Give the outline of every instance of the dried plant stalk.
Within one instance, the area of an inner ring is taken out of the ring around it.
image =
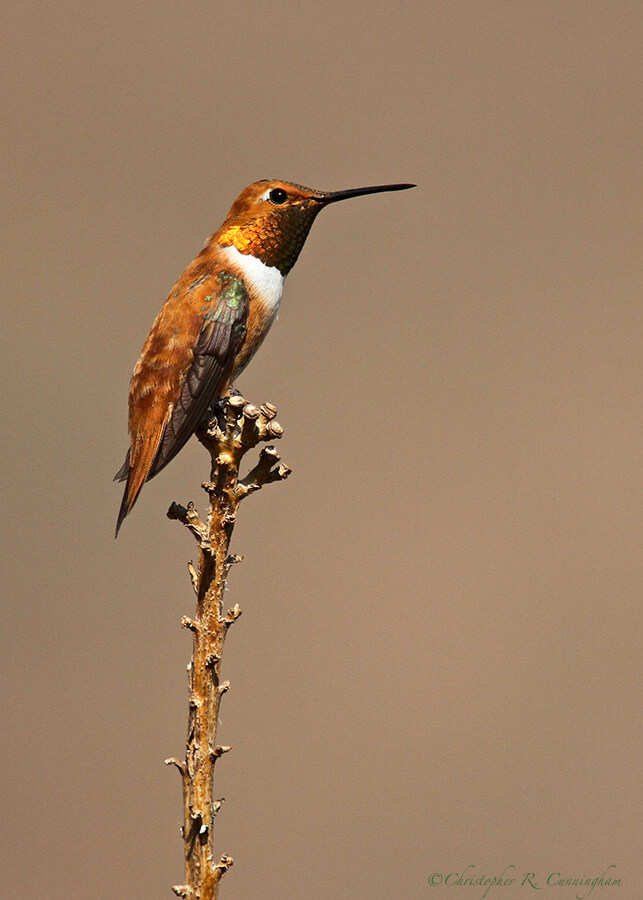
[[[245,478],[239,479],[239,465],[246,452],[261,443],[280,438],[284,430],[275,420],[276,408],[269,404],[257,408],[236,394],[228,399],[219,419],[214,419],[196,434],[211,456],[211,478],[203,486],[210,498],[209,513],[205,524],[192,503],[185,507],[173,502],[167,516],[181,521],[198,541],[198,564],[190,562],[188,568],[197,599],[195,618],[184,617],[181,624],[193,633],[193,655],[188,667],[189,687],[189,708],[185,760],[169,758],[166,763],[177,767],[182,777],[184,809],[185,884],[173,886],[174,894],[187,900],[217,900],[220,880],[234,861],[225,853],[215,862],[213,824],[222,801],[214,799],[214,774],[216,761],[231,748],[217,744],[216,735],[220,702],[230,683],[220,680],[223,647],[228,630],[242,612],[237,604],[224,614],[223,599],[229,569],[242,558],[229,555],[230,540],[241,500],[267,483],[285,479],[290,473],[272,446],[262,448],[258,461]]]

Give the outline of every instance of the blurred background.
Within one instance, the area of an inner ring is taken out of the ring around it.
[[[418,182],[415,191],[360,198],[323,212],[286,286],[279,320],[239,386],[251,402],[273,401],[286,432],[277,449],[295,474],[244,504],[232,546],[246,558],[231,574],[229,599],[245,613],[229,636],[223,670],[233,687],[223,702],[220,740],[234,748],[219,764],[218,847],[236,859],[221,888],[224,898],[478,898],[482,890],[428,885],[433,872],[500,873],[597,877],[611,864],[621,900],[641,896],[637,813],[640,659],[637,619],[641,592],[641,269],[640,265],[641,5],[636,2],[335,2],[23,2],[2,8],[3,129],[3,228],[5,585],[2,661],[2,897],[56,900],[165,897],[183,877],[179,778],[162,760],[183,753],[190,637],[178,625],[194,604],[185,563],[195,555],[191,536],[164,515],[171,501],[205,503],[206,454],[195,440],[145,490],[116,543],[112,537],[122,489],[111,481],[125,454],[127,385],[144,338],[168,291],[247,182],[278,177],[328,190],[399,181]]]

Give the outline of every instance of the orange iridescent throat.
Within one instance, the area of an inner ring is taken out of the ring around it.
[[[217,237],[217,243],[222,247],[233,246],[241,253],[254,256],[269,266],[277,267],[284,277],[294,266],[316,216],[322,207],[314,202],[304,209],[289,207],[280,209],[245,223],[224,225]]]

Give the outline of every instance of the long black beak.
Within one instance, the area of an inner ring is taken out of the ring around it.
[[[323,196],[314,198],[323,205],[325,205],[354,197],[381,192],[398,191],[412,188],[417,185],[411,184],[401,183],[403,184],[396,184],[373,186],[337,191],[328,193]]]

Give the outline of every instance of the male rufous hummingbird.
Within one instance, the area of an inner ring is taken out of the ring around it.
[[[263,341],[278,312],[285,277],[294,266],[316,216],[327,204],[371,193],[402,190],[416,186],[411,184],[390,184],[331,192],[318,191],[290,182],[262,180],[246,187],[236,200],[223,224],[209,239],[200,253],[182,274],[159,313],[146,340],[131,379],[129,397],[129,431],[131,446],[115,480],[127,481],[117,522],[116,533],[135,503],[145,481],[151,479],[173,459],[194,432],[213,403],[227,395],[235,378],[243,371]]]

